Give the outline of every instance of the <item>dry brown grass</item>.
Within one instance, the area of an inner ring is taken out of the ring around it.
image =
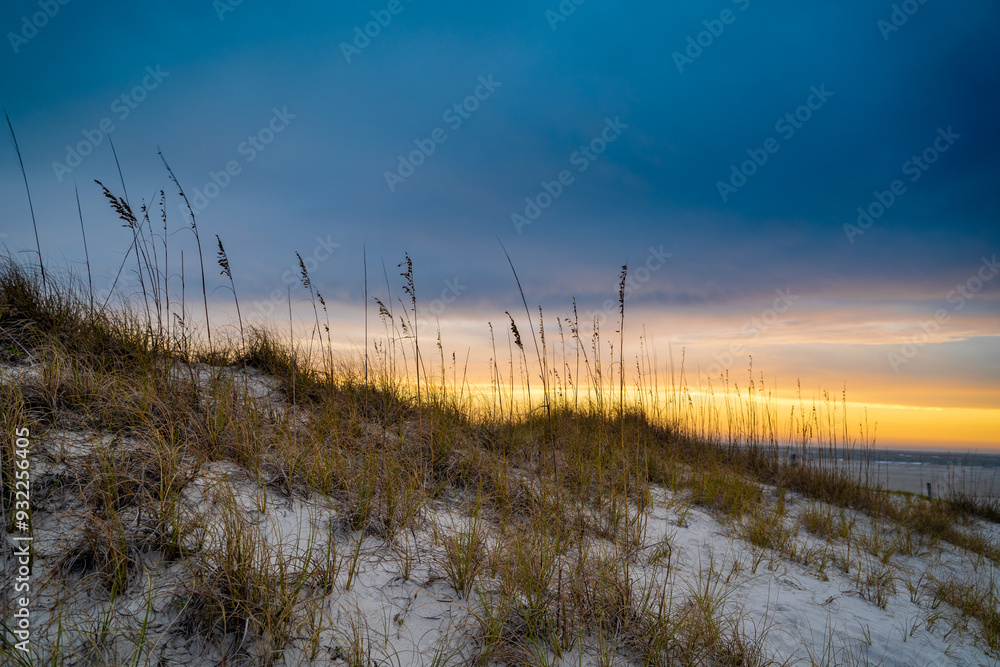
[[[38,510],[64,492],[79,500],[85,539],[63,564],[63,572],[91,582],[109,601],[141,584],[143,563],[151,554],[189,569],[178,625],[216,646],[220,655],[238,659],[274,660],[303,631],[299,613],[338,585],[337,571],[355,575],[365,535],[391,543],[419,524],[422,508],[442,499],[475,499],[471,525],[440,536],[443,572],[475,613],[481,661],[531,662],[601,637],[648,664],[766,664],[758,638],[744,636],[725,610],[725,591],[709,583],[683,597],[639,588],[628,572],[644,534],[643,515],[656,485],[714,512],[751,544],[798,560],[797,528],[784,511],[784,494],[793,493],[815,502],[801,517],[805,530],[830,542],[856,539],[847,509],[889,522],[904,540],[944,541],[997,561],[998,548],[970,529],[972,518],[990,519],[990,506],[963,498],[930,502],[870,490],[834,467],[790,465],[760,431],[748,447],[697,436],[654,412],[590,400],[571,408],[568,389],[550,411],[500,416],[496,406],[474,407],[456,392],[422,385],[420,396],[413,395],[387,355],[366,382],[357,365],[312,362],[268,329],[253,328],[229,343],[217,334],[212,348],[199,352],[190,332],[152,330],[135,310],[92,311],[72,288],[56,290],[10,261],[0,269],[0,324],[8,357],[34,369],[23,381],[0,383],[0,411],[6,423],[26,424],[38,435],[72,429],[100,442],[71,468],[38,476]],[[329,497],[339,509],[334,530],[354,535],[357,552],[338,552],[317,537],[315,552],[305,559],[267,549],[259,532],[231,499],[222,501],[215,522],[186,511],[186,495],[205,466],[230,461],[255,482],[261,498]],[[915,548],[894,539],[870,547],[881,565],[856,574],[860,593],[883,608],[896,589],[888,564],[894,553]],[[945,585],[938,597],[992,628],[988,597]],[[4,520],[11,523],[13,452],[7,440],[0,446]],[[356,627],[353,656],[362,662],[366,635]],[[260,378],[275,389],[273,397],[255,393]],[[778,502],[769,501],[765,488],[780,489]]]

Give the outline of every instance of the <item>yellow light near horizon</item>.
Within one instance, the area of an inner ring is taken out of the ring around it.
[[[962,377],[912,381],[877,373],[878,369],[845,369],[840,359],[806,369],[810,382],[803,382],[803,400],[799,400],[794,379],[801,377],[799,365],[784,363],[779,359],[767,365],[765,393],[772,393],[767,401],[776,416],[778,437],[787,439],[792,428],[790,415],[801,421],[802,407],[808,413],[815,404],[834,415],[838,442],[845,432],[844,410],[846,406],[846,431],[849,441],[862,440],[862,425],[867,410],[867,432],[869,441],[874,435],[876,447],[1000,451],[1000,409],[993,408],[996,390],[972,383],[964,383]],[[451,342],[461,342],[473,359],[467,368],[460,353],[455,364],[448,353],[446,375],[449,393],[464,384],[466,398],[471,390],[483,408],[491,403],[494,389],[489,380],[493,370],[488,361],[494,354],[470,333],[479,325],[472,320],[457,322],[462,335],[453,336]],[[708,383],[689,351],[685,381],[696,404],[689,416],[709,413],[724,423],[726,418],[725,395],[717,378],[712,384],[716,387],[714,397],[707,391]],[[505,401],[509,401],[510,372],[514,372],[514,399],[527,405],[520,362],[515,354],[513,368],[509,359],[502,359],[499,369],[504,386]],[[348,328],[333,348],[356,364],[363,355],[364,331]],[[660,408],[668,401],[670,374],[669,354],[659,353],[658,376],[645,375],[644,383],[658,382]],[[421,351],[427,364],[424,391],[432,390],[441,380],[440,362],[435,357],[434,336],[426,336],[430,348]],[[541,405],[541,384],[535,361],[529,355],[533,409]],[[307,335],[295,339],[302,349],[317,351],[324,346]],[[415,383],[411,347],[406,348],[410,358],[400,381]],[[626,401],[636,402],[634,371],[627,377]],[[617,404],[617,387],[605,386],[605,405]],[[558,358],[553,357],[551,367],[560,371],[560,381],[569,385]],[[746,381],[734,374],[733,387],[738,385],[746,401]],[[681,354],[674,349],[676,380],[680,383]],[[830,389],[830,404],[824,404],[822,386]],[[845,376],[847,386],[848,403],[841,402]],[[382,366],[373,353],[372,370],[377,372]],[[571,359],[569,374],[576,377],[575,359]],[[580,388],[581,406],[585,405],[586,388]],[[579,369],[585,384],[588,380],[586,369]],[[652,407],[647,396],[645,407]]]
[[[870,445],[873,438],[875,448],[1000,451],[1000,409],[932,407],[855,402],[829,401],[803,399],[779,392],[764,401],[756,400],[759,408],[765,403],[776,419],[778,438],[786,440],[792,429],[791,418],[793,413],[799,421],[803,411],[808,415],[816,408],[822,427],[826,429],[826,420],[832,417],[839,442],[846,431],[849,442]],[[694,405],[689,416],[706,408],[717,413],[724,426],[726,418],[726,397],[722,394],[690,389],[680,397],[683,405],[690,396]],[[661,387],[658,397],[643,395],[643,404],[655,414],[670,415],[670,393]],[[477,382],[465,385],[465,394],[478,396],[481,406],[486,407],[492,400],[493,384]],[[514,393],[515,409],[526,409],[527,398],[523,387],[515,387]],[[738,400],[733,393],[728,397],[735,413],[745,409],[748,402],[745,391]],[[617,388],[607,387],[604,403],[614,409],[620,399]],[[536,410],[543,404],[541,387],[532,385],[533,406]],[[626,404],[634,405],[640,401],[639,393],[626,387]],[[582,389],[579,397],[581,407],[587,405],[588,393]],[[568,405],[574,405],[573,395],[570,391]],[[511,397],[505,388],[505,402]]]
[[[876,444],[944,449],[979,449],[1000,450],[1000,409],[954,408],[931,408],[907,406],[875,406],[868,406],[869,419],[878,422],[878,437]]]

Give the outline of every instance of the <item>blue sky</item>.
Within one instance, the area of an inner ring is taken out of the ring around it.
[[[82,266],[73,184],[79,188],[96,274],[113,276],[130,239],[117,226],[93,179],[122,190],[107,139],[69,173],[53,167],[108,118],[133,205],[165,188],[172,231],[185,225],[156,150],[161,148],[189,195],[201,191],[231,162],[239,169],[197,215],[203,236],[221,235],[247,302],[285,286],[281,276],[303,256],[339,243],[314,276],[328,297],[350,309],[361,306],[361,244],[379,273],[410,252],[426,294],[436,295],[449,279],[463,286],[447,315],[497,323],[519,301],[496,237],[511,251],[531,301],[563,313],[573,295],[590,311],[615,293],[618,267],[626,261],[638,268],[659,248],[672,256],[632,292],[633,306],[667,343],[695,346],[713,330],[721,340],[767,308],[779,288],[802,296],[793,312],[752,340],[774,343],[775,361],[800,357],[789,345],[835,345],[848,361],[836,364],[883,386],[900,380],[883,359],[947,300],[1000,247],[1000,134],[996,126],[1000,78],[999,7],[993,2],[885,2],[796,3],[753,0],[659,3],[560,2],[483,4],[418,0],[274,4],[183,0],[117,5],[71,0],[40,20],[47,2],[12,0],[0,7],[0,98],[18,132],[48,262]],[[905,368],[906,372],[999,396],[998,279],[984,284]],[[20,175],[10,150],[0,162],[0,226],[12,251],[35,247]],[[566,169],[573,179],[529,226],[511,221]],[[844,232],[896,179],[906,189],[861,235]],[[413,173],[390,189],[385,176],[419,146],[435,146]],[[768,160],[723,200],[718,186],[746,161],[764,152]],[[932,147],[940,132],[953,138],[915,182],[911,158]],[[599,137],[609,121],[620,128],[601,154],[581,160],[579,150]],[[381,17],[376,36],[345,49],[367,25]],[[458,127],[447,111],[472,100]],[[799,112],[793,133],[778,122]],[[122,100],[147,82],[127,111]],[[252,136],[274,141],[250,151]],[[188,233],[170,237],[189,248]]]

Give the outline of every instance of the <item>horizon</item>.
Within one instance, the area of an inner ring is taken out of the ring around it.
[[[213,324],[236,320],[229,284],[214,265],[216,233],[225,245],[245,319],[287,328],[286,290],[291,290],[297,338],[308,340],[314,313],[295,258],[299,252],[328,307],[336,350],[364,349],[366,289],[369,341],[383,330],[373,296],[397,310],[404,252],[413,258],[424,362],[435,361],[438,325],[447,364],[469,355],[470,380],[488,378],[491,322],[500,351],[510,311],[534,355],[527,327],[537,332],[540,307],[551,350],[576,301],[584,344],[598,316],[604,345],[617,338],[619,272],[627,264],[624,364],[631,370],[643,344],[661,380],[683,362],[689,380],[727,376],[744,387],[750,365],[787,408],[801,383],[803,398],[846,392],[852,436],[865,405],[880,444],[937,451],[1000,450],[1000,225],[1000,136],[994,118],[1000,94],[1000,47],[991,35],[1000,7],[982,0],[965,6],[850,2],[818,8],[737,0],[667,7],[645,2],[629,13],[595,2],[514,3],[497,8],[395,0],[277,10],[229,0],[123,6],[112,14],[82,3],[16,1],[0,7],[0,101],[10,118],[24,162],[45,268],[87,277],[75,192],[79,194],[96,292],[106,296],[131,242],[94,178],[160,223],[160,190],[165,191],[171,293],[180,293],[179,251],[185,250],[189,321],[199,322],[197,255],[187,211],[156,152],[161,149],[193,206],[202,238]],[[37,263],[32,213],[14,150],[0,156],[0,243],[21,262]],[[137,295],[138,283],[127,262],[114,295]],[[499,239],[509,252],[531,310],[530,325]]]

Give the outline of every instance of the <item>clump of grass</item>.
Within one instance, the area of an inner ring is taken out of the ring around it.
[[[992,651],[1000,651],[1000,598],[996,591],[995,584],[991,581],[984,584],[965,581],[949,580],[936,583],[934,590],[935,603],[945,602],[958,610],[966,617],[976,619],[979,624],[979,633],[981,638]]]
[[[477,578],[484,569],[486,562],[484,526],[480,517],[481,505],[474,509],[468,526],[445,535],[441,538],[445,550],[443,567],[452,585],[465,599],[469,599]]]
[[[230,491],[217,497],[217,507],[222,519],[220,534],[212,536],[213,546],[195,561],[188,593],[194,600],[188,611],[190,621],[207,637],[225,647],[224,652],[234,657],[240,656],[249,639],[264,642],[257,650],[261,664],[271,665],[291,638],[296,607],[301,603],[311,571],[307,564],[311,559],[309,552],[301,559],[291,558],[268,547],[258,528],[245,517]]]
[[[870,567],[858,569],[856,583],[857,589],[862,598],[884,610],[897,591],[895,575],[891,567],[880,563],[874,563]]]
[[[1000,523],[1000,498],[994,497],[990,498],[974,497],[964,492],[956,492],[946,500],[952,511],[962,516],[977,517],[992,523]]]
[[[598,630],[612,635],[625,633],[630,626],[640,622],[639,613],[632,581],[627,568],[621,559],[604,557],[591,559],[577,564],[578,570],[575,576],[568,583],[569,594],[576,619],[590,630]]]
[[[694,503],[722,513],[738,520],[744,514],[759,505],[762,499],[762,492],[758,485],[732,468],[718,467],[711,467],[706,470],[696,471],[690,480],[692,497]]]
[[[117,516],[104,519],[91,515],[87,519],[83,529],[83,542],[66,554],[61,560],[59,569],[68,575],[77,576],[85,580],[95,576],[112,601],[125,590],[135,569],[136,557],[134,540],[129,539],[125,532],[125,527]]]
[[[741,524],[739,534],[745,540],[759,547],[773,550],[780,553],[786,553],[796,533],[795,529],[786,525],[783,513],[778,506],[768,507],[762,504],[757,506],[749,514],[748,518]]]
[[[641,617],[635,620],[625,629],[625,641],[645,664],[660,666],[706,664],[762,666],[773,664],[765,655],[761,636],[749,636],[742,628],[738,616],[726,613],[725,608],[729,593],[710,565],[709,570],[700,572],[699,580],[686,597],[676,598],[664,588],[656,596],[651,588],[644,595],[646,602]]]
[[[804,509],[801,515],[802,526],[809,532],[828,541],[847,538],[853,524],[853,519],[849,520],[842,509],[837,513],[832,506],[824,504],[814,504]]]

